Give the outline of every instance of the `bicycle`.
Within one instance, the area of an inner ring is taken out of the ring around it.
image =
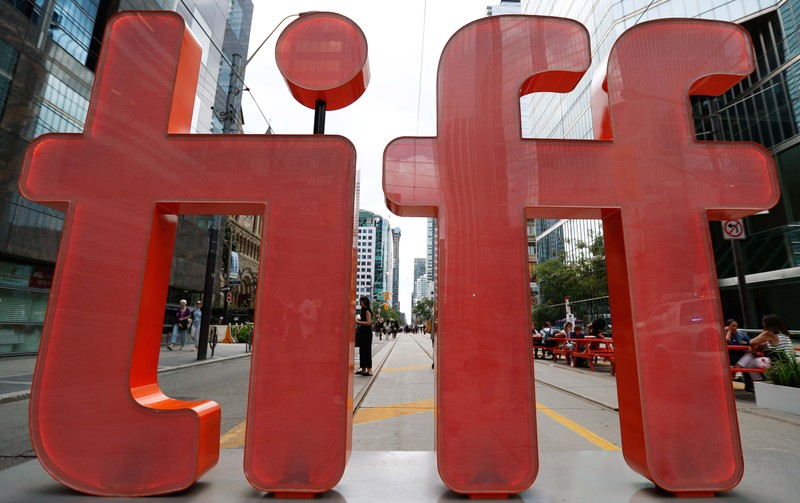
[[[216,326],[212,328],[209,338],[209,345],[211,348],[211,358],[213,358],[215,349],[218,343],[217,327]]]

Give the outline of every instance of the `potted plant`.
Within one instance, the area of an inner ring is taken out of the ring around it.
[[[755,382],[756,403],[758,407],[773,409],[800,415],[800,363],[797,358],[781,353],[774,360],[771,366],[765,374],[769,382],[759,381]]]

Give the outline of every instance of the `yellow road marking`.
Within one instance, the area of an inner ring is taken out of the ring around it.
[[[546,415],[604,450],[611,451],[615,451],[622,450],[618,446],[606,440],[576,423],[548,408],[543,406],[537,402],[536,407],[537,409]]]
[[[220,448],[236,448],[244,446],[244,439],[246,427],[246,422],[245,420],[222,435],[220,441]]]
[[[405,416],[427,412],[433,412],[434,408],[434,403],[433,399],[427,399],[418,401],[393,404],[389,406],[366,408],[360,408],[356,414],[353,421],[354,425],[359,424]]]
[[[432,398],[413,402],[406,402],[385,406],[359,409],[353,420],[354,425],[434,411],[434,402]],[[537,402],[536,409],[604,450],[617,451],[621,448],[606,440],[576,423]],[[221,436],[220,447],[226,449],[243,447],[246,427],[246,421],[244,421],[228,431]]]
[[[417,366],[413,366],[391,367],[389,368],[383,367],[380,372],[392,372],[409,371],[426,369],[429,370],[431,369],[430,365],[415,365]]]

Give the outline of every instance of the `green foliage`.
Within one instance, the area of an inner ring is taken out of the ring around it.
[[[567,295],[571,299],[584,299],[608,296],[608,289],[605,256],[602,236],[597,236],[590,245],[582,242],[577,243],[577,248],[588,250],[589,254],[585,259],[572,263],[566,263],[562,257],[548,260],[537,265],[536,272],[537,279],[543,301],[552,304],[562,303]]]
[[[566,263],[563,257],[548,260],[536,265],[536,279],[539,285],[541,301],[535,308],[533,314],[533,322],[537,328],[541,328],[545,321],[553,321],[564,318],[565,312],[563,305],[565,297],[569,297],[571,301],[602,298],[608,296],[608,289],[603,237],[595,236],[591,243],[578,242],[577,248],[588,251],[587,256],[581,260],[571,263]],[[609,312],[606,307],[599,312]]]
[[[245,325],[235,326],[235,325],[231,327],[232,332],[232,336],[236,341],[241,343],[246,342],[248,338],[252,335],[253,329],[253,325],[247,324]]]
[[[563,308],[552,306],[547,304],[536,306],[534,313],[533,320],[534,326],[538,329],[543,328],[546,321],[551,321],[563,318]]]
[[[388,309],[384,308],[385,301],[381,302],[375,301],[373,304],[373,310],[376,317],[379,318],[397,320],[399,323],[404,315],[390,306]]]
[[[419,301],[413,306],[412,311],[412,316],[416,323],[423,323],[433,318],[433,312],[434,304],[432,299],[425,298]]]
[[[767,377],[773,384],[800,388],[800,364],[796,357],[788,355],[782,352],[777,355],[770,368],[766,372]]]

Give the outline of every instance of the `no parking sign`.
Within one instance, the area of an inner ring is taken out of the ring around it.
[[[732,240],[736,239],[740,240],[745,238],[744,225],[742,219],[737,220],[725,220],[721,221],[722,228],[723,234],[724,239]]]

